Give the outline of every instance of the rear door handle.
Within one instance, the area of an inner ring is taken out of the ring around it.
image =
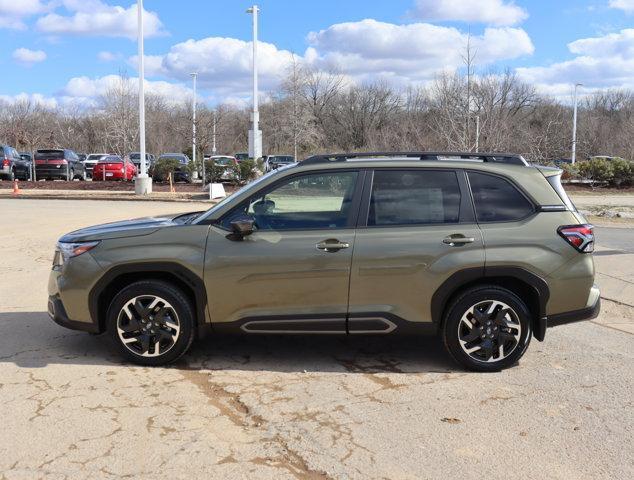
[[[474,242],[476,238],[470,237],[466,237],[460,234],[454,234],[456,235],[451,235],[444,238],[442,242],[450,246],[459,246]]]
[[[332,253],[339,251],[339,250],[349,248],[350,244],[346,242],[341,242],[336,239],[328,239],[315,245],[317,249]]]

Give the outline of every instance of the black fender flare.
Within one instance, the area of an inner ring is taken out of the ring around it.
[[[207,305],[207,297],[203,279],[191,270],[182,265],[175,262],[138,262],[118,265],[111,268],[106,271],[91,289],[88,297],[89,309],[92,320],[102,332],[103,330],[100,320],[99,301],[101,296],[114,280],[122,276],[132,274],[136,275],[149,274],[164,274],[173,275],[193,292],[197,322],[199,327],[203,325],[206,317],[205,312]]]
[[[455,292],[467,285],[476,281],[489,278],[502,277],[513,278],[523,282],[533,288],[537,294],[539,311],[538,318],[534,318],[534,335],[539,341],[543,340],[545,329],[540,328],[540,320],[546,316],[546,307],[550,294],[548,285],[544,279],[532,272],[520,267],[510,266],[493,266],[489,267],[478,267],[461,270],[453,274],[441,284],[432,296],[431,305],[432,322],[440,326],[447,302]]]

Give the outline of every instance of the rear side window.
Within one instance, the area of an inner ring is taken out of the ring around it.
[[[421,225],[451,223],[458,223],[459,219],[461,194],[456,173],[452,171],[397,170],[376,170],[374,176],[367,226]]]
[[[534,208],[530,201],[510,182],[503,178],[486,174],[473,172],[469,172],[468,176],[474,200],[477,220],[479,222],[501,222],[521,220],[533,213]]]

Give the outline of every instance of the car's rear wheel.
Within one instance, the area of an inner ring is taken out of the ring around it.
[[[121,290],[113,299],[107,312],[107,329],[111,338],[122,354],[130,360],[141,365],[156,366],[171,363],[184,354],[189,348],[194,339],[195,331],[194,310],[189,300],[183,292],[171,284],[161,281],[150,280],[133,283]]]
[[[445,346],[452,357],[460,364],[470,370],[483,371],[497,371],[513,365],[523,356],[531,340],[531,314],[525,303],[514,292],[495,286],[473,287],[459,295],[448,308],[442,332]]]

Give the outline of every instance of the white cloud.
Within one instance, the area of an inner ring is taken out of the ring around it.
[[[31,50],[27,48],[19,48],[14,51],[12,55],[13,59],[20,63],[27,65],[32,65],[32,64],[44,61],[47,57],[46,53],[41,50]]]
[[[57,100],[52,97],[48,97],[38,93],[31,93],[31,94],[23,92],[15,95],[0,95],[0,102],[5,102],[11,104],[22,102],[29,102],[41,105],[48,108],[56,108],[59,104]]]
[[[481,23],[502,26],[514,25],[526,19],[529,14],[522,8],[516,5],[513,1],[493,0],[417,0],[414,10],[409,13],[419,19],[430,21],[459,21],[471,23]],[[629,0],[615,0],[624,2]]]
[[[130,89],[135,93],[138,85],[138,78],[130,78],[123,80],[121,76],[117,75],[107,75],[102,77],[92,78],[85,76],[71,78],[61,92],[59,96],[68,99],[75,99],[76,101],[85,105],[96,105],[99,96],[104,95],[109,89],[118,87],[122,81],[127,81]],[[193,93],[191,89],[182,85],[163,81],[153,81],[145,80],[144,84],[146,93],[151,94],[160,95],[169,102],[177,104],[187,101],[191,98]]]
[[[69,16],[51,13],[38,19],[36,23],[36,28],[43,32],[56,35],[66,34],[90,36],[102,36],[136,38],[137,34],[137,8],[136,3],[127,8],[120,6],[111,6],[99,0],[63,0],[63,6],[72,14]],[[164,34],[163,26],[157,14],[144,10],[144,30],[145,38]]]
[[[0,28],[4,28],[18,30],[24,30],[26,26],[23,21],[23,18],[28,16],[44,12],[49,7],[40,0],[0,0]]]
[[[116,53],[108,51],[100,51],[97,55],[97,57],[100,61],[105,62],[110,62],[118,60],[122,58],[122,56],[120,53]]]
[[[468,36],[455,28],[422,23],[399,25],[367,19],[362,21],[337,24],[318,32],[309,33],[308,39],[311,46],[305,57],[322,68],[334,68],[362,79],[377,75],[403,82],[414,82],[429,80],[440,71],[451,70],[462,66]],[[483,34],[471,36],[471,45],[475,54],[475,63],[479,66],[532,54],[535,48],[526,32],[518,28],[499,28],[486,28]]]
[[[517,69],[518,75],[526,81],[537,85],[542,91],[555,94],[562,91],[570,91],[570,86],[576,83],[583,83],[586,89],[623,88],[634,88],[634,29],[625,29],[617,33],[613,33],[598,37],[582,39],[567,44],[571,53],[576,54],[575,58],[545,66],[522,68]]]
[[[611,8],[618,9],[625,11],[627,13],[634,13],[634,0],[610,0],[609,5]]]
[[[163,56],[145,56],[145,69],[148,76],[158,75],[173,78],[185,82],[190,82],[190,72],[198,72],[199,85],[208,88],[217,96],[224,97],[228,96],[241,97],[250,93],[252,73],[252,43],[232,38],[210,37],[199,40],[189,40],[175,45]],[[273,43],[258,42],[258,53],[259,80],[262,91],[275,88],[281,80],[292,57],[290,52],[278,49]],[[138,59],[135,55],[129,59],[129,64],[136,68]]]

